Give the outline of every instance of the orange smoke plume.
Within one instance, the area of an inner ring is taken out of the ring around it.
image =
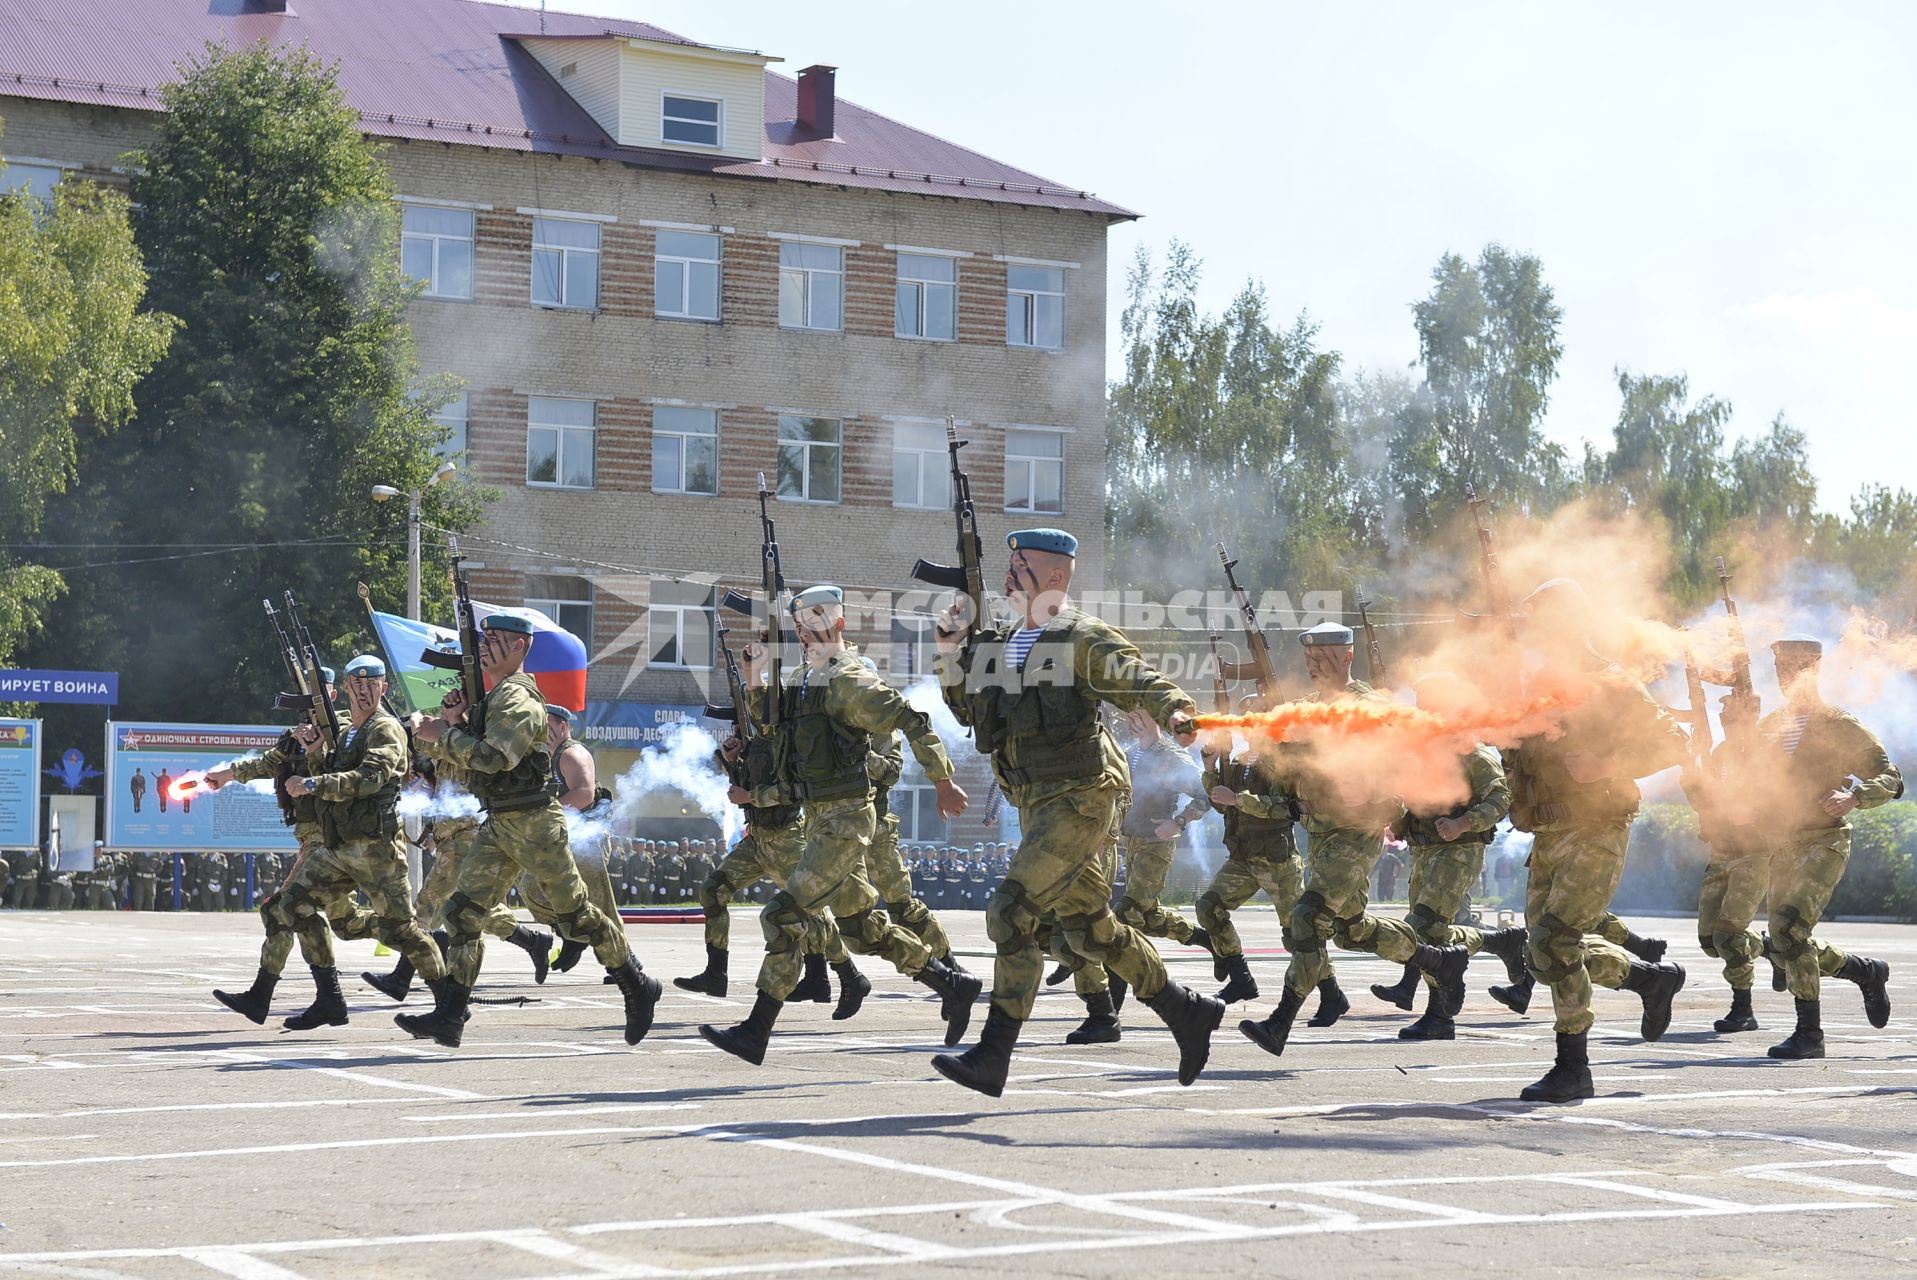
[[[168,780],[164,787],[168,800],[177,803],[182,802],[211,789],[207,784],[205,771],[192,771]]]

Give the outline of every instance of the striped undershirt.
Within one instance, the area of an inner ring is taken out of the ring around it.
[[[1794,756],[1800,744],[1806,728],[1811,717],[1808,713],[1794,715],[1790,724],[1783,732],[1782,741],[1787,754]]]
[[[1007,655],[1014,670],[1021,671],[1032,647],[1045,628],[1041,626],[1022,628],[1014,632],[1007,642]]]

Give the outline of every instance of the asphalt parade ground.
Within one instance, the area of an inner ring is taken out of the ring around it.
[[[460,1051],[409,1039],[392,1024],[393,1004],[356,978],[374,962],[371,943],[340,947],[351,1024],[302,1035],[253,1026],[213,1002],[211,987],[248,985],[261,935],[253,915],[5,914],[0,933],[0,1275],[170,1277],[460,1276],[462,1280],[822,1273],[926,1276],[1405,1275],[1494,1270],[1519,1275],[1906,1276],[1917,1273],[1917,927],[1836,924],[1821,933],[1893,964],[1891,1025],[1873,1031],[1850,984],[1826,983],[1827,1060],[1772,1063],[1763,1050],[1789,1032],[1790,1004],[1759,966],[1759,1033],[1715,1036],[1725,990],[1684,921],[1634,921],[1639,932],[1667,937],[1692,978],[1663,1041],[1640,1043],[1635,996],[1601,991],[1590,1051],[1599,1097],[1568,1108],[1514,1102],[1552,1055],[1548,995],[1519,1019],[1484,994],[1500,966],[1478,962],[1455,1042],[1400,1042],[1405,1016],[1366,990],[1396,971],[1371,958],[1337,957],[1354,1011],[1332,1029],[1299,1028],[1284,1059],[1271,1059],[1233,1029],[1275,1002],[1282,956],[1269,910],[1243,915],[1263,999],[1230,1011],[1202,1080],[1180,1089],[1169,1035],[1149,1012],[1128,1001],[1122,1043],[1086,1048],[1062,1043],[1083,1012],[1067,986],[1042,995],[1002,1100],[977,1097],[936,1077],[926,1059],[941,1048],[935,1002],[920,987],[862,961],[877,990],[855,1021],[832,1023],[825,1004],[789,1007],[762,1069],[741,1064],[698,1039],[697,1023],[739,1021],[750,1007],[757,929],[749,909],[735,918],[735,972],[725,1001],[667,989],[652,1035],[635,1050],[622,1044],[618,998],[589,962],[536,987],[522,953],[493,945],[480,994],[536,996],[532,1005],[477,1007]],[[700,929],[680,924],[630,929],[646,968],[664,979],[701,967]],[[980,916],[945,917],[968,966],[990,972]],[[1174,976],[1215,990],[1207,957],[1165,944]],[[312,984],[295,957],[275,1003],[280,1017],[306,1005]]]

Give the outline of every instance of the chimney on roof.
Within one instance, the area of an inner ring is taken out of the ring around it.
[[[801,133],[813,138],[830,138],[834,136],[835,84],[836,67],[819,64],[802,69],[798,75],[796,122]]]

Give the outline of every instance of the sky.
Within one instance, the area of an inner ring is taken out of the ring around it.
[[[754,0],[571,0],[551,7],[647,21],[695,40],[769,52],[787,75],[818,61],[838,66],[839,96],[1144,214],[1112,231],[1111,334],[1132,254],[1182,239],[1205,261],[1204,306],[1216,312],[1250,279],[1264,283],[1275,317],[1307,313],[1348,370],[1405,370],[1417,357],[1410,310],[1443,252],[1473,257],[1489,241],[1538,256],[1564,314],[1562,357],[1545,428],[1579,455],[1582,439],[1608,440],[1619,406],[1615,371],[1688,375],[1693,396],[1714,395],[1732,404],[1731,436],[1759,435],[1780,412],[1808,435],[1822,509],[1842,513],[1861,484],[1917,487],[1916,411],[1905,383],[1917,357],[1917,4],[1195,3],[838,3],[810,6]]]

